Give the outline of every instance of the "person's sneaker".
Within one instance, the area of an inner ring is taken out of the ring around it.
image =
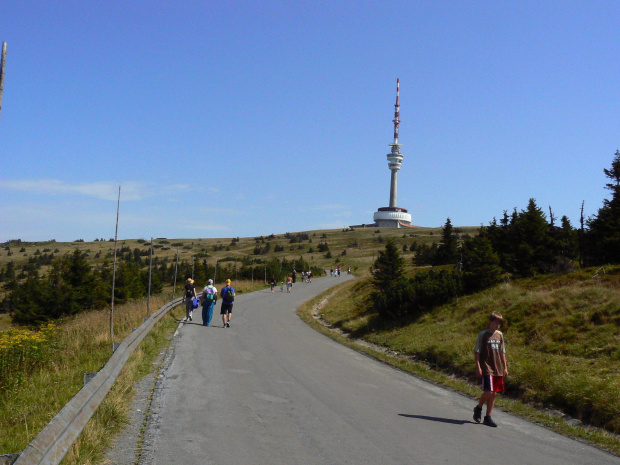
[[[230,327],[230,323],[228,321],[226,324],[227,327]]]
[[[482,418],[482,414],[481,416],[482,411],[482,407],[476,406],[473,411],[474,411],[474,413],[473,418],[475,422],[480,423]]]
[[[483,422],[484,425],[492,427],[497,427],[497,425],[492,419],[490,416],[485,416]]]

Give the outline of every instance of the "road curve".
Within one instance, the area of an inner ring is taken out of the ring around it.
[[[149,422],[145,434],[140,464],[211,464],[219,465],[310,464],[476,464],[492,462],[504,465],[542,464],[549,465],[620,464],[620,458],[567,438],[498,410],[493,415],[499,427],[494,429],[474,423],[471,418],[474,401],[401,372],[340,345],[311,329],[294,313],[299,304],[349,277],[315,279],[312,284],[296,283],[292,293],[265,290],[236,297],[230,328],[223,328],[219,316],[219,303],[214,314],[214,326],[204,328],[199,314],[192,322],[180,326],[154,396]]]

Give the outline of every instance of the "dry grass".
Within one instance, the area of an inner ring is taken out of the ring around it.
[[[111,346],[109,322],[109,311],[90,311],[57,323],[57,337],[49,342],[53,351],[52,356],[31,373],[21,376],[0,393],[0,453],[15,453],[21,451],[83,386],[83,373],[97,371],[102,368],[111,354]],[[140,370],[132,367],[144,366],[144,360],[158,350],[152,347],[165,345],[171,326],[176,323],[173,317],[163,319],[145,340],[126,368],[128,378],[119,380],[89,424],[81,440],[74,446],[72,454],[79,457],[99,455],[110,431],[120,428],[125,418],[125,410],[129,404],[127,396]],[[133,327],[138,327],[146,315],[146,301],[140,301],[121,306],[115,308],[115,339],[120,341],[130,333]],[[155,310],[164,303],[162,298],[151,298],[151,309]],[[89,434],[98,435],[98,441],[89,440]],[[79,460],[70,463],[89,463]]]

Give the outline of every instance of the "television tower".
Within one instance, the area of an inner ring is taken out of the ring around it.
[[[400,150],[399,135],[400,112],[399,91],[400,80],[397,78],[396,98],[394,120],[393,119],[394,127],[393,143],[388,145],[391,147],[391,152],[387,154],[388,166],[391,172],[390,195],[389,206],[380,208],[375,212],[373,217],[376,226],[383,227],[411,227],[411,216],[405,208],[401,208],[397,206],[398,171],[400,170],[403,159],[403,156]]]
[[[400,80],[397,79],[396,97],[394,122],[394,140],[392,144],[390,144],[391,152],[387,155],[388,165],[391,172],[390,194],[389,207],[397,207],[397,182],[398,170],[400,170],[403,159],[403,156],[400,151],[401,144],[398,143],[400,117],[399,116],[400,111],[399,96],[399,86]]]

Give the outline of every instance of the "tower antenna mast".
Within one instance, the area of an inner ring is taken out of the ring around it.
[[[2,54],[0,60],[0,111],[1,113],[2,102],[2,98],[4,82],[5,63],[6,57],[7,47],[7,43],[3,41],[2,48]]]
[[[394,144],[398,144],[399,128],[400,119],[399,118],[400,111],[399,96],[399,83],[400,81],[398,77],[397,79],[396,102],[394,106],[395,106],[395,116],[393,121],[394,123]]]

